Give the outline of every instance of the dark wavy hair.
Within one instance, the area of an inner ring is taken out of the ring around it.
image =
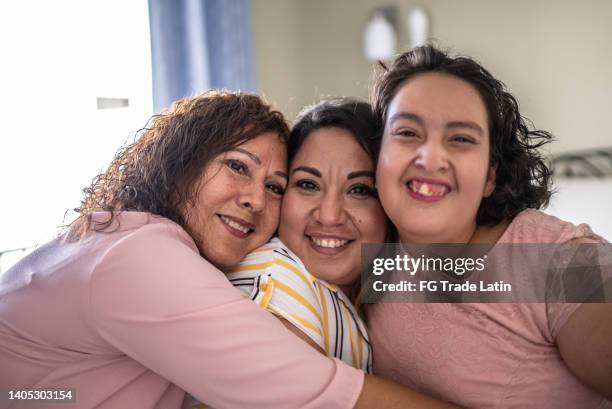
[[[125,211],[149,212],[172,220],[190,232],[184,218],[182,210],[187,203],[192,203],[199,188],[198,181],[207,165],[217,156],[263,133],[276,132],[283,142],[287,141],[289,130],[283,115],[253,94],[222,91],[209,91],[199,96],[178,100],[166,111],[151,118],[146,127],[140,130],[136,141],[120,149],[105,172],[95,177],[90,186],[83,190],[84,196],[79,207],[75,209],[79,216],[72,225],[81,237],[91,230],[97,231],[105,229],[111,225],[118,212]],[[92,225],[92,214],[97,211],[107,211],[111,212],[108,220],[103,223]]]
[[[288,144],[288,158],[290,164],[306,139],[313,131],[323,128],[333,127],[348,130],[372,160],[372,164],[376,164],[380,143],[379,129],[370,104],[366,102],[351,98],[335,98],[322,101],[316,104],[305,107],[298,115],[292,127]]]
[[[429,45],[415,48],[398,56],[389,67],[380,62],[383,72],[374,82],[371,93],[371,101],[381,126],[386,122],[389,105],[402,85],[408,80],[418,74],[432,72],[449,74],[465,81],[475,87],[484,101],[488,116],[490,136],[490,162],[496,169],[496,184],[494,192],[488,197],[483,199],[477,214],[477,224],[482,225],[493,225],[505,220],[510,220],[523,210],[529,208],[540,208],[548,203],[551,193],[551,173],[538,149],[553,139],[552,135],[546,131],[530,129],[527,120],[520,115],[517,101],[506,89],[504,84],[473,59],[463,56],[453,57],[433,46]]]

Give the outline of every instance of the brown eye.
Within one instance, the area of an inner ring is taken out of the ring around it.
[[[458,136],[453,136],[451,139],[452,142],[456,142],[462,144],[472,144],[476,143],[472,140],[472,138],[461,135],[456,135]]]
[[[374,189],[373,189],[368,186],[363,184],[358,184],[360,185],[355,185],[350,188],[348,193],[362,198],[375,196],[375,194]]]
[[[238,174],[245,175],[247,175],[249,170],[247,165],[243,162],[239,160],[232,159],[228,159],[230,160],[225,161],[225,164],[229,169]]]
[[[419,136],[415,131],[411,129],[401,128],[394,132],[394,134],[403,138],[403,139],[407,139],[410,140],[419,138]]]
[[[295,186],[296,186],[301,189],[304,190],[310,191],[319,190],[319,189],[318,185],[314,182],[310,180],[300,180],[296,182]]]
[[[271,183],[266,185],[266,188],[273,193],[277,195],[282,196],[285,192],[285,188],[282,186],[278,184],[274,183]]]

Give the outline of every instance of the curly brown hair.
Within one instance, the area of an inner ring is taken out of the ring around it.
[[[79,207],[73,210],[80,215],[72,225],[77,236],[82,237],[90,230],[99,231],[108,228],[116,218],[117,213],[123,211],[138,211],[151,213],[168,218],[187,229],[182,210],[187,203],[192,203],[199,188],[197,181],[206,167],[214,158],[259,135],[269,132],[276,132],[284,143],[288,140],[289,129],[283,115],[254,94],[224,91],[209,91],[199,96],[178,100],[166,111],[150,118],[146,127],[140,130],[136,141],[120,149],[105,172],[95,177],[89,187],[83,189],[84,196]],[[92,225],[92,214],[98,211],[107,211],[111,214],[106,222]]]
[[[477,225],[493,225],[505,220],[511,220],[521,211],[528,208],[540,208],[548,203],[551,193],[551,172],[538,149],[553,139],[552,135],[546,131],[530,129],[528,121],[520,115],[517,100],[506,90],[505,85],[478,63],[469,57],[452,57],[434,46],[428,45],[415,48],[398,56],[389,67],[381,63],[384,72],[376,79],[371,94],[371,102],[381,130],[386,121],[388,107],[402,85],[409,79],[421,73],[434,72],[450,74],[469,83],[477,89],[485,104],[488,116],[491,139],[490,148],[490,162],[496,169],[496,184],[494,192],[488,197],[483,199],[477,214]]]

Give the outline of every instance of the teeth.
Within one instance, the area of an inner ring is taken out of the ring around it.
[[[348,243],[349,240],[331,239],[323,239],[319,238],[311,237],[312,242],[316,245],[320,247],[329,248],[336,248],[341,247]]]
[[[419,193],[425,196],[430,196],[434,193],[432,192],[431,192],[428,185],[426,184],[422,184],[419,189]]]
[[[250,230],[249,228],[245,227],[238,223],[224,216],[220,216],[220,219],[225,223],[231,227],[242,232],[243,233],[247,234]]]
[[[447,193],[448,189],[446,186],[434,184],[425,183],[416,181],[412,181],[409,183],[409,187],[413,192],[418,193],[423,196],[430,197],[435,196],[437,197],[442,196]]]

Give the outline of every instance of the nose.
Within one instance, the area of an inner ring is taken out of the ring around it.
[[[266,202],[266,186],[262,183],[252,183],[247,186],[240,187],[241,190],[239,198],[239,206],[248,210],[255,213],[261,213],[265,210]]]
[[[434,173],[448,170],[449,164],[446,148],[441,143],[430,139],[419,147],[417,153],[417,157],[415,163],[417,166],[429,173]]]
[[[341,225],[346,222],[346,213],[343,206],[341,195],[327,191],[322,197],[315,210],[315,219],[324,226],[334,226]]]

